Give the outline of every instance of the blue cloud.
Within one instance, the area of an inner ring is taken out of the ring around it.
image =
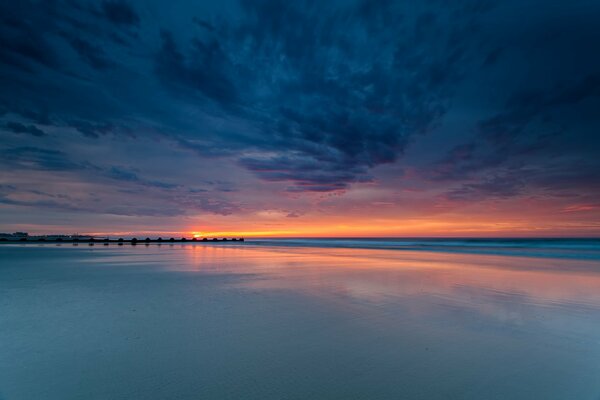
[[[565,3],[549,9],[539,0],[527,0],[526,7],[544,11],[529,16],[513,12],[524,3],[513,1],[495,5],[488,1],[461,0],[450,3],[360,0],[328,3],[314,1],[242,0],[231,6],[207,2],[176,3],[108,0],[93,4],[79,0],[40,2],[26,0],[0,4],[0,125],[6,138],[0,145],[3,166],[19,171],[71,171],[85,182],[135,185],[136,189],[152,191],[156,201],[226,215],[241,209],[237,185],[197,185],[178,176],[167,179],[135,168],[135,163],[171,146],[201,162],[214,159],[215,172],[232,175],[243,169],[256,179],[291,193],[347,191],[359,183],[378,184],[378,167],[406,162],[426,184],[456,199],[523,196],[532,188],[595,194],[588,182],[597,176],[599,155],[600,57],[595,49],[600,38],[595,19],[599,5]],[[93,163],[76,161],[77,142],[86,146],[119,145],[123,137],[149,145],[157,136],[154,153],[145,154],[141,146],[130,150],[130,156]],[[451,130],[445,123],[459,120]],[[386,184],[398,185],[398,176]]]

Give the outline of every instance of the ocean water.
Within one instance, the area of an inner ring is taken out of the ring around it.
[[[600,239],[596,238],[498,238],[494,239],[486,238],[378,238],[333,238],[325,239],[298,238],[294,239],[252,239],[252,245],[279,246],[353,248],[399,250],[430,251],[481,254],[489,254],[538,257],[565,258],[600,260]]]
[[[600,399],[600,264],[597,240],[488,241],[424,240],[295,240],[249,241],[243,244],[191,244],[119,246],[55,245],[0,245],[0,399],[460,399]]]

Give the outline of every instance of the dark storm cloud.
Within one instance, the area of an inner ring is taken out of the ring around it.
[[[366,168],[355,165],[349,161],[345,163],[341,160],[316,160],[312,158],[284,156],[261,159],[251,158],[242,158],[239,163],[265,180],[276,182],[281,181],[294,183],[286,189],[290,191],[306,191],[323,192],[347,189],[350,182],[365,182],[373,180],[367,174]]]
[[[168,86],[184,92],[197,90],[207,97],[225,106],[230,106],[235,104],[237,97],[236,88],[233,82],[234,72],[227,57],[217,41],[213,40],[206,43],[195,40],[192,46],[193,48],[188,60],[177,47],[171,34],[166,31],[161,32],[162,45],[156,59],[156,71],[159,78]]]
[[[101,135],[105,135],[116,128],[110,123],[95,123],[83,120],[79,120],[77,121],[69,121],[69,125],[74,128],[79,132],[84,135],[91,138],[97,138]]]
[[[239,128],[251,133],[212,137],[208,146],[201,146],[204,155],[245,151],[273,154],[269,161],[261,154],[256,161],[275,163],[281,159],[303,160],[279,166],[277,175],[252,166],[251,155],[239,162],[267,181],[283,180],[296,190],[337,190],[368,179],[367,168],[396,161],[413,136],[425,133],[437,124],[446,111],[453,88],[468,69],[467,56],[478,45],[476,20],[483,12],[466,0],[443,10],[428,5],[412,6],[389,1],[352,3],[324,6],[316,2],[241,1],[241,13],[230,20],[218,18],[213,21],[192,17],[190,22],[204,29],[190,37],[174,27],[162,29],[153,68],[157,78],[177,101],[238,122]],[[122,28],[141,25],[141,18],[130,3],[108,0],[96,11],[84,3],[70,9],[65,3],[63,12],[48,6],[55,20],[42,30],[45,39],[33,42],[41,49],[30,56],[39,61],[58,60],[52,67],[63,75],[65,83],[78,90],[81,85],[68,72],[72,61],[66,58],[63,40],[91,68],[99,72],[115,66],[111,52],[118,51],[108,39]],[[138,115],[146,121],[154,119],[147,107],[134,110],[118,98],[104,100],[90,92],[96,107],[85,109],[82,102],[70,97],[68,90],[60,95],[66,107],[50,113],[53,124],[74,129],[89,137],[98,137],[128,123],[122,116]],[[12,98],[7,108],[18,115],[44,112],[38,104],[16,107]],[[179,144],[193,143],[190,132],[167,130]],[[76,27],[75,16],[86,17],[94,28]],[[176,123],[168,114],[157,125]],[[102,19],[108,19],[115,28],[102,26]],[[26,13],[35,15],[35,8],[29,7]],[[40,88],[31,87],[31,92],[40,93]],[[34,29],[30,24],[20,30]],[[117,86],[121,82],[106,82]]]
[[[2,23],[0,29],[0,60],[4,63],[33,72],[39,72],[41,66],[61,71],[67,67],[61,39],[67,42],[80,56],[83,60],[95,68],[104,68],[110,64],[102,47],[93,41],[119,36],[121,27],[113,27],[112,24],[135,24],[140,19],[131,7],[124,2],[116,1],[104,2],[101,12],[91,8],[89,4],[81,1],[56,0],[52,1],[23,0],[18,2],[0,2],[0,19]],[[102,19],[107,19],[107,23],[102,23]]]
[[[501,198],[505,198],[520,195],[524,186],[523,181],[514,174],[506,175],[498,175],[484,178],[481,182],[464,184],[460,187],[452,190],[447,193],[447,197],[452,200],[482,200],[490,197]]]
[[[465,72],[464,58],[476,42],[472,36],[477,30],[476,18],[480,12],[471,10],[463,14],[461,20],[452,22],[455,15],[447,10],[436,13],[426,8],[408,9],[412,14],[405,17],[405,9],[392,2],[362,2],[331,9],[311,1],[299,3],[267,0],[254,2],[242,2],[242,16],[233,23],[224,21],[210,25],[209,32],[184,44],[177,44],[172,34],[163,31],[161,49],[156,60],[157,76],[169,87],[183,93],[196,92],[256,128],[262,137],[255,140],[254,148],[276,154],[272,157],[246,157],[240,162],[264,180],[289,182],[297,189],[324,191],[345,188],[351,183],[368,179],[365,174],[367,168],[395,161],[414,135],[425,133],[440,121],[455,83]],[[453,12],[465,11],[462,4]]]
[[[73,48],[79,55],[83,60],[91,66],[96,69],[104,69],[110,67],[113,63],[107,58],[103,49],[98,46],[80,38],[72,37],[73,38],[68,38],[69,42]]]
[[[475,193],[482,194],[514,196],[522,192],[516,188],[531,187],[547,187],[551,181],[553,189],[562,188],[572,190],[572,186],[550,172],[557,169],[570,176],[571,182],[579,182],[581,189],[589,187],[590,175],[600,170],[600,163],[595,155],[600,154],[600,140],[594,130],[600,127],[597,121],[590,120],[585,114],[586,106],[590,110],[600,108],[600,79],[595,75],[590,75],[568,84],[557,84],[544,90],[522,90],[511,96],[502,111],[478,124],[476,137],[472,142],[457,146],[435,165],[431,175],[434,179],[459,181],[475,177],[479,182],[466,184],[450,192],[451,198]],[[520,177],[513,175],[501,179],[497,176],[491,180],[485,173],[493,172],[498,174],[509,169],[524,169],[537,169],[536,173],[522,172]],[[585,126],[576,126],[585,121]],[[543,168],[545,173],[538,173]]]
[[[482,65],[488,67],[484,73],[497,78],[487,79],[488,89],[497,95],[493,100],[496,106],[474,120],[471,137],[454,146],[429,168],[422,170],[422,176],[438,181],[457,183],[456,188],[450,190],[449,195],[504,196],[511,197],[536,193],[552,194],[558,196],[574,194],[583,196],[597,192],[594,185],[590,185],[600,170],[600,138],[597,134],[600,124],[596,109],[600,109],[600,54],[595,50],[600,37],[595,21],[600,15],[600,7],[594,3],[583,2],[570,5],[564,4],[522,18],[528,22],[513,24],[514,30],[500,24],[489,34],[496,39],[488,43],[489,51]],[[516,8],[507,5],[496,17],[513,12]],[[531,2],[522,9],[529,9],[538,3]],[[478,95],[485,100],[485,91],[479,91]]]
[[[249,151],[239,162],[265,180],[288,182],[290,190],[322,191],[345,189],[351,183],[371,180],[368,168],[396,161],[412,138],[433,128],[441,121],[457,82],[468,70],[468,55],[479,45],[477,20],[484,12],[478,1],[464,0],[441,10],[431,4],[412,5],[389,1],[364,1],[325,5],[315,1],[293,2],[263,0],[240,2],[240,13],[229,19],[190,17],[187,35],[178,27],[166,27],[161,30],[153,67],[156,76],[177,102],[225,118],[235,118],[243,134],[207,137],[208,145],[195,147],[192,134],[174,134],[174,140],[181,145],[190,144],[205,154],[234,154]],[[45,6],[53,21],[40,25],[29,23],[42,17],[30,1],[12,13],[17,25],[13,32],[1,35],[12,45],[7,56],[14,58],[21,54],[60,73],[65,84],[78,89],[82,85],[74,81],[64,54],[65,43],[93,70],[101,72],[115,66],[111,39],[123,29],[143,25],[135,5],[121,1],[104,1],[97,10],[82,1]],[[148,107],[124,103],[114,96],[109,103],[91,92],[84,102],[70,97],[68,90],[61,94],[65,107],[48,113],[39,102],[25,106],[11,98],[6,106],[13,113],[46,114],[53,124],[74,129],[89,137],[97,138],[116,129],[115,124],[125,126],[122,115],[138,115],[147,121],[155,118]],[[157,124],[169,135],[180,121],[166,114]],[[39,36],[31,49],[22,46],[11,35],[20,37]],[[259,163],[271,163],[271,168],[256,168]],[[193,24],[203,28],[190,36]],[[76,24],[77,19],[88,20],[86,26]],[[123,88],[102,88],[117,93]],[[157,101],[168,102],[172,100],[156,97]],[[108,20],[113,27],[104,25],[102,20]]]
[[[0,204],[28,207],[51,209],[74,212],[90,211],[94,209],[88,208],[75,198],[65,194],[55,194],[46,192],[39,190],[21,190],[13,186],[8,190],[4,191],[0,189]]]
[[[174,189],[178,187],[178,185],[164,182],[156,181],[149,180],[141,178],[136,172],[126,168],[113,166],[106,172],[106,176],[110,178],[122,181],[139,184],[146,186],[159,188],[162,189]]]
[[[116,66],[114,53],[117,49],[111,38],[125,31],[109,19],[126,22],[124,17],[118,17],[118,12],[110,12],[111,8],[128,7],[125,3],[106,5],[104,11],[99,11],[86,2],[62,1],[41,2],[24,0],[13,4],[0,3],[0,48],[1,74],[0,79],[3,89],[0,93],[0,106],[6,114],[13,114],[38,125],[38,129],[44,130],[44,126],[74,129],[89,137],[97,137],[107,131],[108,120],[131,112],[129,106],[124,107],[118,96],[107,96],[106,91],[114,89],[95,79],[103,75],[95,75]],[[118,82],[115,87],[121,87],[123,82]]]
[[[222,194],[236,189],[220,183],[215,184],[207,183],[210,189],[202,189],[188,190],[176,184],[144,178],[135,170],[122,166],[102,167],[86,161],[82,162],[71,160],[65,152],[34,147],[5,148],[0,153],[0,167],[5,169],[38,171],[61,172],[80,176],[85,184],[97,185],[99,194],[90,193],[82,197],[59,192],[53,193],[21,188],[18,183],[0,185],[0,203],[11,205],[29,207],[41,207],[65,211],[90,212],[108,214],[138,216],[174,216],[196,211],[206,212],[222,215],[229,215],[241,209],[238,203],[222,198]],[[116,189],[124,195],[107,194],[102,186],[107,184]],[[131,200],[131,195],[143,193],[143,204]],[[65,190],[53,186],[53,190]]]
[[[589,183],[600,181],[600,169],[590,162],[578,162],[568,165],[558,162],[541,165],[523,165],[519,167],[496,169],[484,174],[468,183],[464,183],[453,189],[447,191],[444,195],[447,199],[470,202],[484,200],[489,198],[504,199],[522,195],[527,196],[534,195],[557,198],[573,198],[594,199],[600,196],[600,186]]]
[[[140,19],[138,15],[131,5],[124,1],[120,0],[110,0],[102,2],[102,11],[105,17],[113,23],[119,25],[136,25],[139,23]]]
[[[0,193],[0,204],[31,208],[36,209],[48,209],[66,212],[82,213],[106,214],[142,217],[142,216],[163,217],[179,216],[183,214],[182,210],[178,208],[167,208],[160,206],[153,207],[145,205],[133,204],[113,204],[103,201],[101,197],[92,196],[86,199],[79,198],[63,195],[57,195],[36,191],[19,191],[18,195],[26,195],[30,198],[22,199],[16,198]]]
[[[502,55],[504,48],[500,47],[497,47],[487,54],[487,55],[482,65],[484,67],[489,67],[496,64]]]
[[[495,144],[504,144],[517,139],[519,135],[524,134],[529,125],[537,120],[552,122],[553,115],[562,112],[563,108],[575,106],[579,103],[588,99],[600,104],[597,98],[600,94],[600,75],[589,75],[573,83],[558,86],[548,89],[528,90],[519,92],[513,95],[507,103],[504,111],[479,123],[479,129],[483,136]],[[538,144],[544,147],[544,142]]]
[[[210,31],[214,31],[215,29],[215,27],[213,25],[206,21],[202,19],[195,17],[191,20],[199,26]]]
[[[16,122],[7,122],[5,125],[5,129],[15,133],[26,133],[31,135],[40,137],[46,134],[40,129],[33,125],[26,125]]]
[[[138,173],[126,167],[117,166],[107,167],[98,166],[86,161],[83,162],[73,161],[65,152],[35,147],[18,147],[16,148],[9,148],[0,150],[0,154],[2,158],[0,165],[19,167],[25,169],[44,171],[64,171],[76,173],[84,173],[88,179],[100,180],[106,178],[118,181],[127,182],[149,187],[153,187],[161,189],[174,189],[179,185],[158,181],[150,180],[140,177]]]
[[[84,181],[133,185],[177,206],[228,215],[243,207],[225,196],[234,194],[236,185],[212,185],[186,190],[190,182],[166,183],[132,167],[149,156],[136,148],[127,159],[88,162],[78,161],[69,143],[98,147],[119,134],[145,144],[156,137],[202,162],[210,158],[220,173],[224,164],[234,170],[240,166],[266,182],[278,182],[290,192],[327,192],[348,190],[354,183],[378,183],[374,168],[396,162],[418,141],[425,141],[423,154],[413,155],[419,173],[432,187],[442,186],[451,199],[505,198],[524,195],[534,188],[563,196],[573,191],[590,194],[589,183],[600,169],[599,121],[600,91],[597,18],[600,8],[592,2],[556,4],[551,7],[540,1],[491,3],[477,0],[408,2],[402,1],[318,1],[242,0],[229,8],[212,2],[163,2],[110,0],[95,2],[73,0],[0,2],[0,132],[12,141],[0,145],[3,166],[26,171],[73,171]],[[458,115],[462,125],[449,132],[444,122]],[[114,211],[134,213],[134,205],[117,207]],[[438,133],[435,143],[425,142],[433,131]],[[154,207],[141,212],[158,213]]]
[[[71,161],[65,153],[60,151],[29,146],[0,149],[1,158],[0,163],[10,168],[28,169],[50,171],[61,171],[59,170],[74,171],[86,168],[86,165]]]
[[[45,34],[47,22],[42,19],[45,6],[40,4],[39,11],[35,9],[35,5],[25,2],[1,2],[0,7],[0,18],[2,23],[0,27],[0,61],[13,67],[31,70],[33,64],[37,64],[52,67],[56,65],[57,59],[57,54]]]

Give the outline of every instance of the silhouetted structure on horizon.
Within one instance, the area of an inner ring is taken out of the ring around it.
[[[117,239],[110,239],[109,237],[101,238],[95,238],[91,236],[67,235],[54,235],[30,236],[24,232],[17,232],[14,234],[0,234],[0,243],[12,243],[16,242],[21,243],[70,243],[77,244],[82,242],[87,243],[91,246],[97,243],[102,243],[107,246],[111,243],[115,243],[121,246],[126,243],[136,245],[140,240],[135,237],[129,239],[125,239],[121,237]],[[244,238],[210,238],[205,237],[200,240],[194,236],[191,240],[185,237],[177,239],[172,237],[168,239],[168,243],[189,243],[210,242],[214,243],[229,242],[245,242]],[[146,245],[153,243],[164,243],[162,236],[154,239],[147,237],[143,241]]]

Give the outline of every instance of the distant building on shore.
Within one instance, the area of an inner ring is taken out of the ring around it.
[[[31,236],[26,232],[15,232],[13,233],[0,233],[0,239],[13,240],[30,239],[35,240],[39,239],[52,240],[85,240],[96,239],[94,236],[74,234],[70,235],[61,234],[35,235]]]
[[[11,239],[15,240],[18,239],[24,238],[28,238],[29,236],[27,232],[16,232],[12,233],[0,233],[0,238]]]
[[[56,240],[60,239],[65,240],[75,240],[73,239],[84,240],[95,239],[95,237],[94,236],[86,235],[72,234],[74,235],[54,234],[50,234],[48,235],[42,235],[34,237],[36,238],[42,238],[48,240]]]

